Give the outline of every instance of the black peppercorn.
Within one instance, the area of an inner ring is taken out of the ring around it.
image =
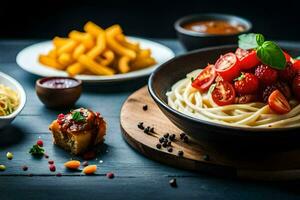
[[[162,145],[165,149],[167,146],[167,142],[164,141]]]
[[[144,129],[144,133],[149,134],[150,131],[150,127],[149,126]]]
[[[156,143],[156,148],[161,149],[161,144],[159,142],[157,145]]]
[[[170,142],[171,141],[174,141],[176,137],[176,135],[175,134],[171,134],[169,137]]]
[[[184,136],[183,139],[184,142],[187,143],[188,143],[189,139],[188,136]]]
[[[151,127],[150,130],[151,133],[154,133],[154,127]]]
[[[159,142],[162,143],[166,140],[164,139],[166,138],[162,137],[160,139],[159,137]]]
[[[165,136],[163,137],[168,138],[169,137],[169,133],[167,133],[163,135]]]
[[[169,182],[169,183],[171,187],[177,187],[177,183],[175,177],[173,180],[172,178]]]
[[[179,150],[178,152],[178,156],[182,157],[184,153],[182,150]]]
[[[181,133],[180,135],[180,139],[182,139],[187,135],[185,133]]]
[[[148,105],[144,105],[143,108],[144,111],[147,111],[148,109]]]
[[[168,152],[172,152],[173,150],[173,148],[172,147],[168,147],[167,151],[168,149]]]
[[[167,144],[167,146],[171,146],[171,141],[168,141]]]
[[[137,126],[139,129],[144,130],[143,122],[139,122]]]

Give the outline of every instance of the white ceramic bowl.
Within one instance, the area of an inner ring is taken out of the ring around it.
[[[19,113],[20,113],[24,106],[26,101],[26,94],[23,88],[16,80],[2,72],[0,72],[0,84],[2,84],[9,87],[17,92],[20,96],[20,103],[18,107],[14,112],[9,115],[5,116],[0,116],[0,129],[1,129],[12,122]]]

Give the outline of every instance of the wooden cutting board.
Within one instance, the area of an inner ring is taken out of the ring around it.
[[[231,177],[235,177],[248,179],[265,180],[291,180],[300,179],[300,150],[297,149],[286,152],[266,153],[268,154],[256,153],[253,155],[243,155],[243,153],[238,152],[230,154],[209,148],[209,151],[194,140],[188,137],[187,143],[180,138],[181,130],[171,123],[163,113],[159,109],[148,93],[147,87],[144,87],[130,95],[123,105],[120,116],[121,130],[126,141],[134,148],[141,153],[149,158],[165,164],[184,169],[198,171],[210,174]],[[171,142],[171,145],[166,148],[163,147],[159,148],[156,147],[159,142],[159,138],[163,137],[167,133],[176,135],[175,140]],[[142,121],[144,128],[151,127],[155,128],[153,132],[146,133],[137,125]],[[183,155],[179,157],[178,152],[183,150]],[[142,108],[147,104],[147,110]],[[173,152],[169,152],[171,147]]]

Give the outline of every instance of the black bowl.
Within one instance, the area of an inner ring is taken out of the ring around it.
[[[196,139],[202,144],[206,146],[222,147],[226,147],[226,149],[252,149],[270,148],[270,150],[279,149],[277,150],[284,149],[291,147],[300,147],[300,128],[245,128],[229,126],[194,118],[184,114],[170,107],[167,103],[166,93],[170,90],[172,85],[181,79],[185,78],[186,74],[200,67],[205,67],[209,63],[214,63],[217,58],[222,54],[235,50],[237,46],[229,45],[224,46],[207,48],[193,51],[184,55],[178,56],[163,64],[153,72],[149,79],[148,88],[153,99],[165,115],[179,128],[190,136]],[[300,47],[288,45],[280,45],[293,55],[300,55]]]
[[[192,50],[210,46],[213,46],[229,44],[236,44],[239,34],[245,33],[250,31],[253,25],[247,20],[243,18],[236,16],[224,14],[216,14],[212,13],[210,14],[202,14],[192,15],[181,18],[175,22],[174,26],[178,37],[180,41],[187,50]],[[231,23],[236,23],[244,26],[246,30],[237,34],[223,35],[217,35],[201,33],[196,32],[187,30],[183,28],[183,25],[190,22],[199,21],[204,20],[222,20],[227,21]]]

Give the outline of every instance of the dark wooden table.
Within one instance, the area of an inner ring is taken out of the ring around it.
[[[203,199],[295,199],[300,196],[299,182],[260,182],[233,180],[217,177],[213,177],[203,174],[186,171],[166,166],[148,159],[136,152],[123,140],[120,130],[119,115],[122,104],[131,92],[145,84],[146,80],[135,82],[134,86],[126,85],[110,91],[106,86],[85,86],[84,91],[76,106],[83,106],[101,112],[107,121],[108,127],[106,139],[99,155],[89,163],[98,165],[97,175],[91,176],[85,176],[78,172],[72,172],[65,170],[63,163],[71,158],[70,154],[52,144],[52,139],[47,126],[62,111],[46,109],[36,97],[34,86],[37,77],[26,72],[19,68],[15,61],[16,54],[23,48],[38,41],[19,41],[0,41],[0,70],[16,78],[25,88],[27,95],[27,102],[23,111],[10,126],[0,132],[0,164],[6,165],[7,170],[0,173],[0,199],[80,199]],[[57,172],[49,172],[47,159],[34,159],[28,152],[29,148],[34,144],[39,137],[43,140],[46,151],[56,164]],[[182,47],[175,40],[157,40],[173,49],[177,54],[183,52]],[[168,181],[174,177],[178,180],[178,188],[170,188]],[[7,151],[15,153],[13,160],[7,160],[6,155]],[[116,176],[114,179],[107,179],[105,175],[108,172],[114,172]],[[28,171],[22,171],[23,164],[29,167]],[[57,177],[56,173],[62,173],[63,177]]]

